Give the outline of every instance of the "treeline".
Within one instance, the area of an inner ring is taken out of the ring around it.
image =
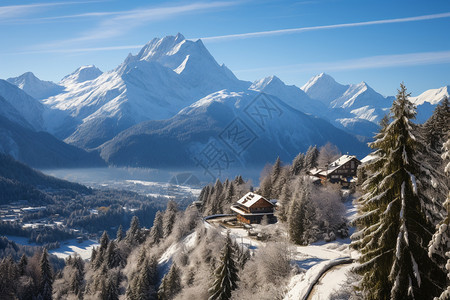
[[[253,190],[253,188],[249,182],[245,182],[241,176],[237,176],[234,180],[227,179],[222,183],[218,178],[214,185],[208,185],[203,188],[197,200],[201,203],[201,210],[204,215],[227,214],[231,213],[230,206],[248,192]]]

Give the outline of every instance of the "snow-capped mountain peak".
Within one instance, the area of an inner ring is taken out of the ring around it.
[[[415,97],[411,97],[408,99],[416,105],[421,105],[428,102],[432,105],[436,105],[446,97],[450,97],[450,86],[449,85],[436,89],[430,89]]]
[[[320,101],[326,105],[329,105],[331,101],[332,101],[339,97],[347,90],[348,86],[342,85],[336,82],[332,76],[322,73],[311,78],[301,89],[311,98]]]
[[[7,79],[8,82],[15,85],[24,91],[29,95],[36,99],[43,99],[56,94],[62,91],[63,89],[62,87],[50,81],[45,81],[41,80],[35,76],[32,72],[27,72],[17,77]]]
[[[285,84],[277,77],[278,76],[272,75],[253,82],[249,89],[254,90],[261,91],[263,90],[270,85],[272,85],[285,86]]]
[[[94,65],[85,65],[87,66],[82,66],[77,69],[72,73],[64,77],[61,81],[61,83],[65,85],[69,84],[78,83],[84,83],[82,82],[93,80],[97,78],[104,73]]]
[[[136,57],[139,60],[153,61],[157,61],[161,58],[165,56],[170,56],[175,54],[179,50],[181,45],[186,41],[182,34],[179,33],[175,36],[167,36],[163,38],[158,39],[157,37],[153,39],[143,47]]]

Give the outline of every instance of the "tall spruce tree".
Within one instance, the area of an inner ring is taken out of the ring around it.
[[[96,249],[98,250],[92,250],[91,262],[91,266],[92,266],[94,270],[96,270],[101,266],[104,261],[106,255],[106,251],[110,240],[108,235],[106,231],[104,231],[100,239],[100,246]]]
[[[391,109],[391,123],[380,131],[371,147],[375,149],[374,155],[378,158],[365,167],[373,174],[361,185],[365,193],[359,200],[361,213],[355,222],[360,230],[353,235],[353,247],[360,250],[359,266],[354,270],[363,276],[359,286],[363,293],[365,299],[431,299],[442,288],[444,275],[441,270],[428,258],[426,246],[431,239],[432,223],[438,219],[440,210],[439,203],[426,197],[422,190],[421,180],[427,180],[422,171],[426,167],[414,158],[418,142],[413,133],[415,126],[410,120],[414,118],[416,113],[414,105],[409,101],[405,86],[402,83]]]
[[[163,214],[161,211],[157,211],[153,224],[153,225],[150,231],[149,238],[149,242],[151,245],[158,244],[163,237],[164,233],[163,232]]]
[[[164,277],[159,291],[158,290],[158,295],[159,299],[173,299],[181,290],[181,282],[180,271],[176,265],[177,264],[173,263],[169,271]]]
[[[168,237],[171,233],[175,222],[176,215],[178,211],[178,208],[176,202],[172,200],[170,200],[167,205],[163,218],[163,235],[164,237]]]
[[[310,146],[307,151],[305,155],[305,166],[306,170],[309,170],[318,166],[318,162],[317,162],[319,154],[319,152],[316,146]]]
[[[289,237],[295,244],[306,245],[313,239],[313,230],[315,213],[311,201],[311,187],[306,180],[298,180],[297,187],[290,205],[287,220]]]
[[[25,275],[27,264],[28,266],[28,260],[26,255],[24,254],[23,254],[20,260],[18,265],[19,275],[21,276]]]
[[[75,255],[73,259],[72,258],[72,263],[74,274],[72,274],[70,285],[70,290],[76,295],[77,295],[79,299],[82,299],[82,296],[84,288],[84,262],[82,258],[78,255]]]
[[[443,221],[437,226],[436,231],[429,245],[429,256],[438,263],[443,270],[447,273],[447,287],[442,293],[439,297],[439,300],[443,300],[450,299],[450,216],[449,218],[450,210],[450,190],[444,203],[446,211],[446,215]],[[450,176],[450,130],[448,133],[447,143],[446,141],[443,146],[444,150],[442,156],[445,163],[445,172]]]
[[[122,241],[124,237],[124,233],[122,225],[120,225],[117,231],[116,236],[116,241],[118,242]]]
[[[49,262],[47,249],[44,249],[44,250],[41,256],[40,263],[40,291],[39,293],[43,300],[51,300],[52,298],[52,294],[53,290],[52,288],[53,280],[53,276],[51,267]]]
[[[435,151],[440,154],[442,149],[443,144],[446,140],[446,135],[450,129],[450,105],[448,97],[445,97],[436,107],[431,117],[424,123],[422,127],[424,133],[425,141],[429,147]]]
[[[294,159],[291,166],[291,175],[299,175],[302,170],[304,169],[305,165],[305,156],[303,153],[299,153]]]
[[[126,242],[130,245],[136,245],[142,243],[143,239],[143,238],[139,221],[139,219],[137,216],[133,216],[130,225],[130,227],[126,233],[126,237],[125,238]]]
[[[237,282],[239,281],[238,272],[234,258],[234,251],[231,239],[227,231],[226,242],[222,251],[222,255],[220,260],[219,265],[214,274],[215,280],[212,286],[209,291],[211,295],[208,300],[226,300],[231,298],[231,292],[237,288]]]

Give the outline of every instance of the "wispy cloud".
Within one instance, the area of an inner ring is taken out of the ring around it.
[[[89,3],[98,2],[100,1],[69,1],[65,2],[54,2],[42,3],[30,4],[18,5],[4,6],[0,6],[0,21],[10,20],[15,18],[27,16],[34,13],[39,12],[44,8],[61,6],[66,5],[84,4]]]
[[[246,33],[225,35],[217,36],[206,37],[200,38],[204,41],[211,42],[227,41],[229,40],[240,39],[255,38],[269,36],[289,34],[299,33],[303,32],[321,30],[338,29],[340,28],[357,27],[386,24],[398,23],[413,22],[436,19],[446,18],[450,18],[450,12],[445,12],[445,13],[426,15],[410,17],[379,20],[360,22],[317,26],[286,29],[265,31]]]
[[[341,71],[363,69],[371,69],[397,67],[403,67],[423,65],[442,64],[450,63],[450,51],[440,51],[436,52],[427,52],[387,55],[382,55],[346,60],[331,62],[323,62],[287,65],[275,67],[259,68],[241,70],[237,70],[236,73],[251,73],[260,71],[271,72],[281,72],[290,73],[309,72],[313,71],[320,72]]]
[[[33,50],[43,50],[56,47],[61,48],[85,42],[109,39],[123,35],[135,28],[151,22],[172,18],[180,15],[187,14],[198,13],[211,10],[228,7],[239,4],[237,1],[219,1],[215,2],[202,2],[186,4],[174,6],[167,6],[144,8],[124,11],[113,13],[103,13],[111,17],[103,20],[96,26],[92,30],[85,32],[79,36],[74,38],[49,43],[44,45],[40,45],[39,49]],[[66,16],[68,18],[75,16]]]

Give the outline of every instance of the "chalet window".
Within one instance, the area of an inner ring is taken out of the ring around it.
[[[351,161],[351,168],[354,169],[355,167],[355,162],[353,161]]]

